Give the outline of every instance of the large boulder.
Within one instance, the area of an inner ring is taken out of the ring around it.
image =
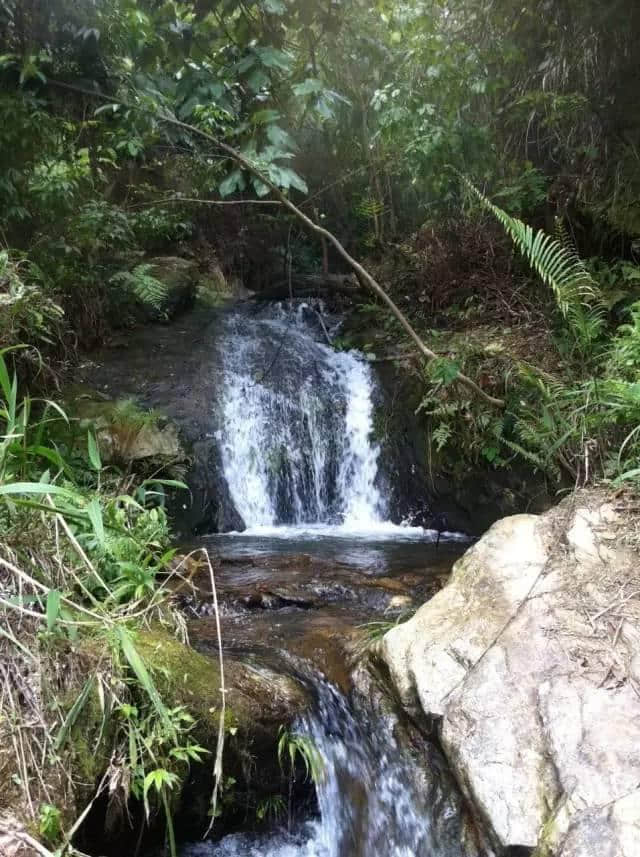
[[[499,854],[532,853],[546,857],[636,857],[640,852],[640,597],[637,551],[633,547],[633,525],[598,493],[581,492],[543,516],[519,515],[500,520],[455,565],[450,583],[418,611],[410,621],[393,629],[383,639],[380,652],[403,703],[414,716],[426,717],[437,723],[442,747],[455,776],[486,829],[490,846]]]

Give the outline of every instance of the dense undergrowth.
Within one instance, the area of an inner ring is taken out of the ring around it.
[[[406,333],[378,302],[359,305],[347,336],[337,342],[340,347],[358,346],[374,356],[391,357],[419,380],[425,390],[417,411],[423,415],[425,432],[434,448],[457,473],[471,465],[497,470],[524,465],[546,477],[552,490],[603,482],[635,488],[639,477],[640,388],[638,384],[640,265],[630,262],[608,264],[598,258],[581,261],[572,240],[558,222],[556,236],[530,231],[472,188],[472,199],[481,199],[464,220],[437,230],[427,226],[401,245],[394,246],[388,259],[371,263],[381,281],[387,282],[392,296],[439,358],[425,366],[415,359]],[[455,381],[461,371],[480,381],[482,387],[504,400],[503,408],[495,408],[462,391]],[[479,209],[488,209],[507,230],[504,236]]]
[[[181,487],[174,479],[145,478],[102,464],[98,442],[92,429],[82,431],[55,402],[20,396],[17,375],[10,371],[7,351],[0,353],[0,583],[1,717],[0,722],[0,780],[3,792],[0,809],[21,806],[24,819],[48,847],[66,849],[96,800],[107,795],[111,826],[126,813],[132,796],[144,805],[147,817],[161,810],[166,817],[172,853],[171,805],[191,762],[201,760],[206,752],[191,736],[195,720],[185,707],[161,698],[153,672],[138,649],[137,635],[145,629],[161,627],[186,640],[184,619],[172,606],[167,584],[180,567],[170,567],[175,555],[163,502],[165,489]]]

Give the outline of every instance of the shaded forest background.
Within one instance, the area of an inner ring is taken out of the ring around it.
[[[640,72],[634,50],[640,28],[640,11],[628,2],[545,2],[534,7],[506,0],[476,3],[439,0],[415,3],[270,0],[242,3],[2,0],[0,7],[2,269],[3,311],[0,340],[3,347],[25,341],[71,361],[76,344],[96,345],[115,327],[137,323],[156,288],[147,258],[175,246],[198,261],[205,276],[215,260],[229,280],[260,291],[295,274],[341,271],[341,262],[270,199],[269,189],[175,120],[205,130],[238,150],[372,270],[444,360],[431,366],[424,405],[439,447],[462,445],[464,454],[499,465],[517,454],[548,473],[586,479],[585,448],[594,447],[600,475],[634,471],[633,460],[620,469],[609,461],[633,426],[640,399],[633,383],[640,280]],[[510,215],[549,232],[582,257],[599,290],[606,319],[586,352],[568,335],[556,302],[520,261],[508,238],[461,180],[460,173]],[[448,389],[462,368],[501,398],[515,388],[518,402],[506,417],[486,413]],[[402,335],[375,300],[361,300],[362,328],[386,326],[386,342],[402,350]],[[601,370],[604,361],[621,383],[607,394],[619,407],[613,415],[603,404],[587,369]],[[358,335],[349,342],[380,350],[380,343]],[[448,333],[472,328],[476,332],[456,343]],[[576,395],[588,410],[575,424]]]

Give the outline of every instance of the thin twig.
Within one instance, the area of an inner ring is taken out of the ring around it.
[[[611,610],[622,606],[630,600],[636,596],[640,595],[640,590],[636,590],[630,594],[625,598],[619,601],[613,601],[606,607],[594,616],[592,617],[594,622],[603,616]]]
[[[214,571],[208,552],[205,548],[200,548],[205,557],[209,571],[213,602],[215,616],[219,658],[220,680],[221,706],[214,769],[214,785],[211,800],[211,820],[204,837],[209,835],[215,822],[219,789],[222,781],[223,769],[222,765],[225,736],[226,692],[222,640],[222,636]]]

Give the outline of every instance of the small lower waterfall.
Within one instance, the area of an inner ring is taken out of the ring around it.
[[[398,746],[388,725],[366,706],[354,710],[348,700],[328,682],[318,678],[315,683],[316,705],[296,728],[309,736],[324,762],[323,776],[316,785],[320,817],[288,832],[286,827],[268,834],[231,834],[216,843],[207,842],[188,845],[180,857],[462,857],[469,854],[463,844],[464,834],[459,802],[437,768],[416,776],[415,764],[407,752]]]
[[[416,780],[413,762],[397,744],[387,725],[367,708],[359,707],[355,712],[347,699],[328,683],[322,681],[316,688],[318,698],[315,709],[307,716],[302,728],[309,735],[325,763],[324,778],[316,785],[321,818],[307,844],[310,854],[327,857],[447,857],[460,854],[460,838],[459,819],[453,810],[448,818],[442,812],[443,796],[437,776],[430,782]]]
[[[352,529],[367,528],[384,520],[386,510],[377,484],[379,448],[373,440],[373,378],[369,364],[357,354],[337,351],[326,344],[327,328],[315,305],[306,303],[265,305],[253,313],[234,311],[225,320],[220,343],[223,372],[220,439],[222,465],[232,499],[247,528],[310,524],[340,525]]]

